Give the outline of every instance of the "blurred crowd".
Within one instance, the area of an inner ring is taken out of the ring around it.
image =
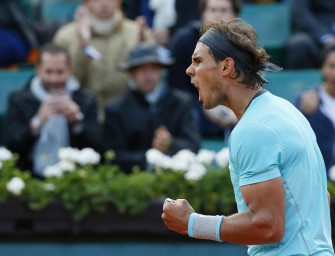
[[[195,152],[199,150],[202,138],[226,139],[237,121],[231,110],[222,106],[211,110],[204,110],[198,99],[198,91],[191,84],[185,72],[190,63],[193,50],[199,38],[199,30],[202,20],[229,19],[239,17],[244,4],[268,4],[278,2],[289,6],[291,14],[291,35],[285,47],[286,57],[285,69],[320,69],[323,79],[315,90],[304,92],[295,103],[308,119],[314,129],[328,169],[335,164],[335,2],[328,0],[288,0],[284,1],[256,0],[89,0],[77,1],[78,5],[71,20],[45,20],[40,17],[44,2],[72,2],[63,0],[0,0],[0,66],[4,69],[19,68],[23,65],[34,66],[36,72],[23,89],[12,93],[8,101],[8,109],[6,115],[6,147],[20,154],[20,167],[25,170],[32,170],[37,177],[43,178],[43,169],[57,160],[57,150],[62,147],[91,147],[101,153],[111,150],[116,152],[116,163],[129,173],[135,165],[143,169],[149,168],[145,158],[146,150],[154,148],[171,155],[182,149],[188,149]]]

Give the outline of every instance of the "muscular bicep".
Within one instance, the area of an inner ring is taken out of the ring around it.
[[[282,236],[284,232],[285,224],[285,200],[284,187],[283,182],[281,177],[249,185],[241,186],[241,192],[244,200],[249,209],[253,216],[253,221],[259,225],[263,225],[279,235]]]

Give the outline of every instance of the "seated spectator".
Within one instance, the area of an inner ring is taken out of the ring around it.
[[[300,110],[308,119],[316,135],[317,140],[325,162],[327,171],[331,166],[335,165],[335,92],[335,45],[332,45],[324,50],[321,56],[321,71],[323,80],[319,87],[313,90],[306,91],[300,95],[297,106]]]
[[[117,65],[126,60],[128,54],[131,48],[141,41],[154,41],[152,34],[146,27],[143,18],[137,22],[126,19],[123,15],[122,10],[121,0],[84,0],[82,4],[77,11],[76,16],[76,20],[62,27],[55,35],[54,42],[67,48],[73,61],[74,73],[84,87],[93,92],[98,98],[101,119],[103,116],[103,107],[106,101],[118,95],[127,89],[127,78],[125,74],[117,70]]]
[[[104,139],[106,143],[106,150],[113,149],[116,154],[116,163],[119,164],[124,171],[130,172],[133,167],[137,166],[143,169],[147,168],[146,157],[146,151],[151,148],[155,148],[166,154],[172,155],[182,149],[189,149],[195,152],[199,149],[200,143],[200,136],[197,124],[192,114],[192,102],[188,95],[180,91],[171,88],[166,82],[164,78],[164,68],[172,63],[172,58],[161,56],[160,48],[156,45],[152,44],[140,44],[130,52],[128,62],[119,67],[128,73],[129,77],[129,90],[118,98],[113,100],[106,105],[105,114],[105,121],[103,126],[104,134]]]
[[[290,69],[299,69],[318,68],[318,58],[323,48],[331,44],[335,44],[335,1],[323,0],[290,0],[289,3],[291,7],[291,14],[293,30],[293,33],[288,43],[287,52],[288,61],[287,66]]]
[[[192,96],[194,109],[197,119],[201,126],[201,132],[204,137],[218,137],[223,135],[223,129],[226,127],[232,126],[236,123],[236,118],[232,112],[224,108],[219,108],[215,110],[209,111],[204,110],[201,103],[198,100],[198,92],[195,87],[190,84],[190,79],[186,74],[186,70],[191,63],[191,58],[196,44],[199,38],[199,32],[201,24],[201,20],[193,21],[178,30],[172,38],[171,49],[172,56],[175,60],[175,62],[169,69],[169,73],[168,77],[169,83],[172,87],[177,88],[186,92]],[[226,19],[234,18],[239,15],[240,7],[240,0],[199,0],[201,15],[203,20],[216,20],[221,18]]]
[[[65,49],[56,45],[46,45],[41,51],[39,59],[36,68],[36,74],[27,84],[23,89],[13,92],[10,97],[6,118],[6,143],[7,148],[14,152],[19,154],[20,158],[18,162],[19,166],[22,170],[31,170],[35,176],[43,178],[43,172],[46,166],[54,164],[58,161],[58,150],[63,147],[73,147],[78,148],[91,147],[99,151],[99,133],[100,128],[97,119],[97,103],[95,97],[88,92],[80,88],[80,84],[72,74],[72,70],[69,55]]]

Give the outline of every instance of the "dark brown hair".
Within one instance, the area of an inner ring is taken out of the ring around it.
[[[71,64],[71,59],[69,53],[67,49],[59,45],[53,44],[52,42],[41,47],[39,52],[39,56],[37,60],[37,63],[38,65],[42,63],[42,57],[44,53],[49,53],[55,55],[61,53],[63,53],[66,57],[67,62],[70,66]]]
[[[255,88],[261,87],[264,82],[259,74],[270,57],[262,47],[257,46],[257,35],[253,28],[242,20],[243,19],[236,18],[226,21],[222,19],[219,21],[205,21],[200,30],[201,35],[205,34],[209,29],[213,28],[226,38],[228,42],[232,45],[239,51],[243,52],[247,58],[245,62],[233,57],[238,55],[238,53],[228,52],[226,57],[230,57],[234,59],[236,72],[233,78],[242,78],[241,83],[246,84],[247,87]],[[223,60],[214,55],[212,51],[210,53],[218,63]]]

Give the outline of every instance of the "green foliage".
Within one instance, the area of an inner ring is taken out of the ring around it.
[[[157,182],[154,184],[155,188],[155,191],[163,197],[167,197],[176,199],[179,198],[185,198],[187,197],[187,193],[192,187],[192,183],[187,182],[184,176],[184,171],[177,172],[167,169],[165,170],[161,170],[158,172],[156,172],[156,178]]]
[[[150,202],[156,198],[156,195],[154,189],[154,185],[156,181],[155,177],[152,173],[140,172],[136,172],[130,175],[120,174],[112,181],[108,184],[112,199],[111,202],[116,206],[120,213],[125,213],[127,212],[134,215],[142,212],[149,206]]]
[[[74,219],[78,221],[93,212],[103,213],[111,205],[115,206],[118,212],[122,214],[126,213],[134,215],[144,212],[154,200],[162,200],[167,197],[174,198],[184,198],[188,200],[196,211],[204,211],[210,213],[230,214],[235,208],[234,196],[228,169],[209,167],[205,175],[200,180],[185,180],[185,171],[174,171],[167,169],[154,172],[137,170],[130,174],[123,173],[118,167],[110,163],[97,165],[75,166],[75,170],[64,172],[61,176],[42,179],[32,177],[29,172],[22,172],[15,167],[16,157],[12,160],[2,162],[2,167],[0,171],[0,203],[14,197],[30,210],[39,211],[43,209],[54,202],[58,202],[71,213]],[[24,187],[17,196],[7,190],[7,184],[14,177],[19,177],[24,183]]]
[[[228,168],[220,168],[216,166],[207,166],[207,172],[199,179],[189,180],[185,178],[186,171],[178,171],[170,169],[157,168],[155,172],[135,169],[130,175],[123,172],[111,162],[115,156],[111,151],[105,156],[106,162],[98,165],[88,164],[83,166],[76,163],[72,171],[63,171],[62,175],[49,177],[43,180],[31,176],[30,172],[23,172],[16,168],[17,155],[9,160],[1,161],[0,176],[0,203],[13,198],[19,201],[30,210],[39,211],[56,202],[60,203],[65,209],[69,211],[75,220],[79,221],[91,213],[103,213],[112,205],[117,209],[118,213],[135,215],[144,212],[152,202],[157,200],[162,202],[167,197],[175,199],[182,198],[187,199],[196,212],[228,215],[236,211],[236,205]],[[7,185],[14,179],[20,179],[21,189],[17,192],[10,190]],[[328,181],[328,190],[332,198],[335,198],[335,185],[334,181]]]
[[[328,191],[330,194],[331,198],[335,198],[335,182],[333,181],[328,181]]]
[[[195,184],[187,197],[190,198],[190,202],[193,207],[198,210],[202,208],[206,212],[219,212],[226,215],[232,213],[235,208],[235,201],[234,194],[231,182],[228,168],[224,169],[218,168],[210,168],[204,176]]]

